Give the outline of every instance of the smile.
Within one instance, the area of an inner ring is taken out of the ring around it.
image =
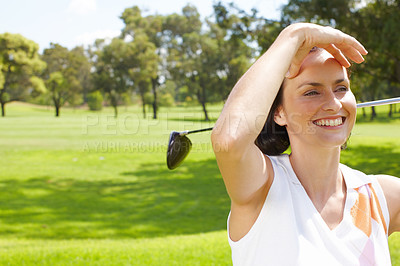
[[[319,126],[330,127],[334,127],[339,126],[343,124],[345,120],[345,117],[338,117],[340,118],[332,119],[322,119],[314,121],[312,122],[316,125]]]

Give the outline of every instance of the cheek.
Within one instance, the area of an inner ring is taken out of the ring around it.
[[[287,130],[290,135],[293,135],[309,133],[309,124],[311,123],[311,119],[313,112],[311,112],[315,109],[311,109],[309,105],[294,105],[293,107],[288,110],[286,110],[285,114]],[[295,106],[296,106],[296,108],[292,108]]]
[[[300,98],[290,97],[289,100],[285,102],[284,107],[285,116],[288,123],[289,124],[293,124],[297,125],[299,124],[303,124],[310,120],[310,117],[312,117],[318,109],[318,102],[306,100]]]
[[[345,95],[345,96],[342,100],[344,108],[348,111],[350,116],[355,118],[356,116],[357,109],[355,96],[354,95],[354,94],[350,92]]]
[[[353,93],[349,92],[351,93],[347,93],[345,97],[342,100],[343,107],[346,111],[348,113],[349,125],[349,130],[348,134],[350,134],[351,131],[354,127],[354,125],[356,121],[357,110],[355,97],[354,97]]]
[[[309,101],[303,102],[305,101],[296,101],[298,102],[293,102],[293,103],[290,109],[288,117],[290,121],[302,121],[302,123],[309,122],[307,121],[313,120],[312,119],[319,109],[320,105],[318,102]]]

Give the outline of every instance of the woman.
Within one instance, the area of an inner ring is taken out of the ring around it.
[[[333,28],[304,23],[290,25],[282,31],[268,51],[260,57],[235,85],[213,130],[212,141],[218,164],[231,200],[231,212],[228,219],[228,231],[234,265],[390,265],[390,257],[387,240],[388,235],[400,229],[400,179],[388,176],[369,176],[340,164],[340,148],[346,143],[356,119],[356,102],[349,86],[349,80],[346,70],[350,65],[348,59],[360,64],[368,51],[355,39]],[[280,155],[290,144],[291,155]]]

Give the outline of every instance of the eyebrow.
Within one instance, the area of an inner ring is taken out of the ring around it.
[[[306,83],[301,83],[303,84],[299,85],[297,89],[301,88],[302,87],[307,85],[315,87],[319,87],[324,85],[322,83],[314,82],[304,82]],[[345,79],[341,78],[343,79],[339,79],[335,80],[334,84],[338,84],[343,82],[347,80]]]

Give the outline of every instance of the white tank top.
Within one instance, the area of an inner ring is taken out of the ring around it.
[[[358,171],[341,164],[340,167],[347,187],[347,191],[343,219],[337,227],[331,230],[316,209],[295,174],[291,166],[288,155],[284,154],[279,156],[270,156],[274,171],[274,179],[263,207],[256,221],[248,233],[238,241],[232,241],[229,237],[229,217],[228,221],[228,237],[232,252],[233,265],[270,265],[274,266],[315,265],[391,265],[388,244],[389,215],[385,198],[379,183],[373,176],[368,176]]]

